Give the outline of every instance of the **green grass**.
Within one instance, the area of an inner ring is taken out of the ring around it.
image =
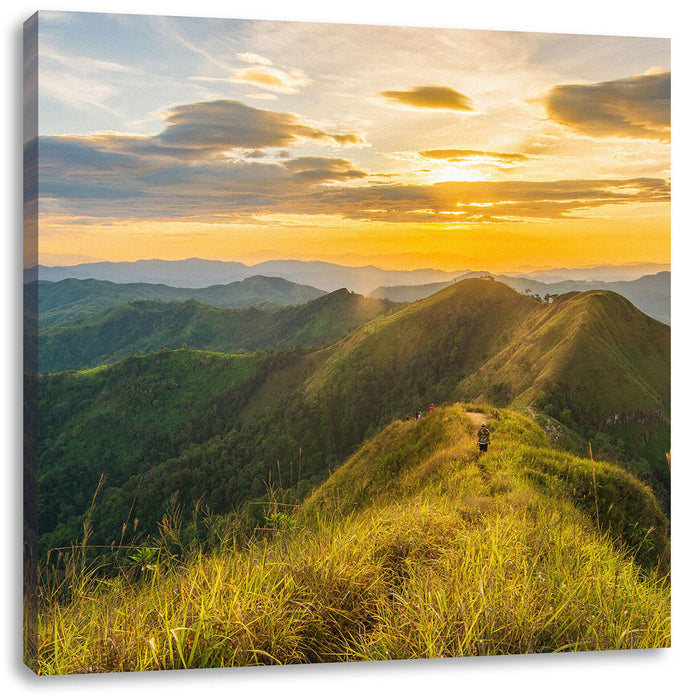
[[[67,575],[43,570],[34,663],[40,674],[53,674],[364,660],[418,658],[665,647],[670,645],[670,588],[661,551],[644,560],[611,515],[618,505],[610,485],[631,489],[622,520],[665,537],[651,546],[668,549],[665,518],[652,509],[652,493],[612,465],[583,460],[547,447],[541,431],[532,421],[509,411],[498,411],[489,422],[494,441],[486,457],[478,457],[469,416],[457,405],[417,422],[396,422],[370,441],[294,512],[280,510],[275,503],[257,538],[241,545],[226,531],[210,549],[191,542],[171,557],[172,543],[179,540],[180,522],[173,516],[164,520],[158,538],[112,577],[77,567],[79,552],[75,549]]]

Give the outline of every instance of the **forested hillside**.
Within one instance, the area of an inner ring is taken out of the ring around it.
[[[341,289],[298,306],[232,309],[211,307],[194,300],[182,302],[134,301],[105,309],[79,321],[39,329],[39,370],[43,372],[99,366],[134,354],[144,354],[165,348],[174,349],[186,346],[222,352],[241,350],[276,349],[299,346],[318,346],[331,343],[360,325],[397,307],[395,303],[379,299],[368,299]]]
[[[179,288],[161,284],[133,283],[120,284],[103,280],[70,278],[53,282],[48,281],[32,282],[27,285],[37,287],[38,297],[38,322],[40,326],[48,326],[81,320],[98,311],[125,303],[140,300],[148,300],[164,302],[181,302],[193,299],[203,304],[218,307],[243,307],[269,304],[282,306],[303,304],[324,295],[325,291],[309,286],[296,284],[280,278],[259,276],[254,276],[233,283],[196,288]]]
[[[416,409],[475,398],[500,406],[512,405],[558,421],[565,427],[564,442],[569,447],[587,455],[590,439],[597,458],[610,457],[635,470],[638,466],[668,494],[669,475],[664,454],[669,450],[669,328],[647,317],[613,293],[572,294],[545,305],[491,280],[467,280],[390,314],[378,316],[327,348],[224,355],[188,349],[130,358],[102,369],[45,375],[39,379],[41,486],[41,531],[43,547],[63,545],[77,538],[102,473],[104,477],[93,518],[93,537],[105,542],[120,538],[123,523],[137,521],[137,536],[152,531],[176,493],[185,508],[202,496],[211,509],[224,513],[261,498],[274,486],[296,501],[320,482],[366,440],[394,420],[415,414]],[[310,304],[326,304],[327,296]],[[585,362],[591,350],[594,363]]]

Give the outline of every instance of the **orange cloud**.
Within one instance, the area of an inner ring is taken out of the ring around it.
[[[403,91],[386,91],[378,93],[389,101],[411,107],[416,108],[444,110],[469,111],[473,109],[469,98],[450,87],[444,86],[419,86]]]
[[[444,160],[452,163],[456,163],[474,161],[487,161],[495,164],[504,165],[513,165],[525,162],[529,160],[528,156],[518,153],[505,153],[475,150],[453,149],[436,149],[420,151],[419,155],[425,158],[436,160]]]
[[[268,66],[259,66],[236,70],[233,75],[230,82],[247,84],[271,90],[280,93],[291,94],[300,92],[299,88],[309,85],[313,82],[306,74],[301,71],[294,70],[287,72]]]

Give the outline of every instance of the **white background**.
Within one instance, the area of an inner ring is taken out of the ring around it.
[[[132,697],[201,697],[210,699],[240,695],[247,699],[328,698],[418,698],[429,700],[448,698],[553,698],[557,700],[607,698],[682,698],[686,670],[684,631],[683,520],[679,509],[684,496],[680,439],[682,374],[679,368],[683,335],[682,286],[678,278],[683,272],[683,159],[684,121],[683,104],[684,32],[683,5],[675,0],[577,0],[567,3],[533,0],[478,0],[468,3],[445,0],[423,0],[410,4],[350,0],[336,4],[298,0],[253,0],[246,2],[156,0],[43,3],[35,6],[23,0],[7,0],[2,7],[2,116],[5,132],[1,174],[4,225],[0,232],[2,247],[0,255],[4,332],[0,341],[2,368],[0,429],[4,458],[0,462],[2,505],[0,512],[0,692],[8,698]],[[672,309],[673,377],[673,423],[676,439],[673,448],[673,649],[497,658],[345,664],[261,669],[237,669],[46,678],[37,678],[21,664],[21,480],[22,458],[21,419],[22,117],[22,23],[37,10],[97,11],[260,19],[315,21],[666,37],[672,39],[673,75],[673,209],[672,232],[674,285]]]

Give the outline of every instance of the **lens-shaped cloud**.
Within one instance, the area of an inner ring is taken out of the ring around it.
[[[444,161],[452,163],[475,162],[487,163],[491,164],[504,166],[511,165],[517,165],[528,161],[529,157],[520,153],[505,153],[488,151],[457,149],[435,149],[420,151],[419,155],[427,159]]]
[[[269,66],[255,66],[247,68],[236,70],[229,82],[251,85],[283,94],[292,94],[300,92],[300,88],[311,85],[312,81],[303,71],[292,70],[288,72]]]
[[[549,118],[581,134],[597,137],[617,137],[670,141],[671,72],[662,73],[641,75],[619,80],[586,85],[557,85],[545,96],[544,101]]]
[[[384,91],[379,94],[390,102],[414,108],[441,110],[470,111],[473,109],[469,98],[450,87],[444,86],[420,86],[405,90],[394,90]]]
[[[215,101],[182,105],[169,110],[165,116],[168,127],[150,141],[161,149],[169,149],[181,157],[185,153],[192,155],[218,153],[240,148],[288,147],[307,140],[332,141],[340,145],[361,144],[363,139],[353,132],[340,134],[328,132],[306,123],[297,115],[254,108],[235,100],[219,100]]]

